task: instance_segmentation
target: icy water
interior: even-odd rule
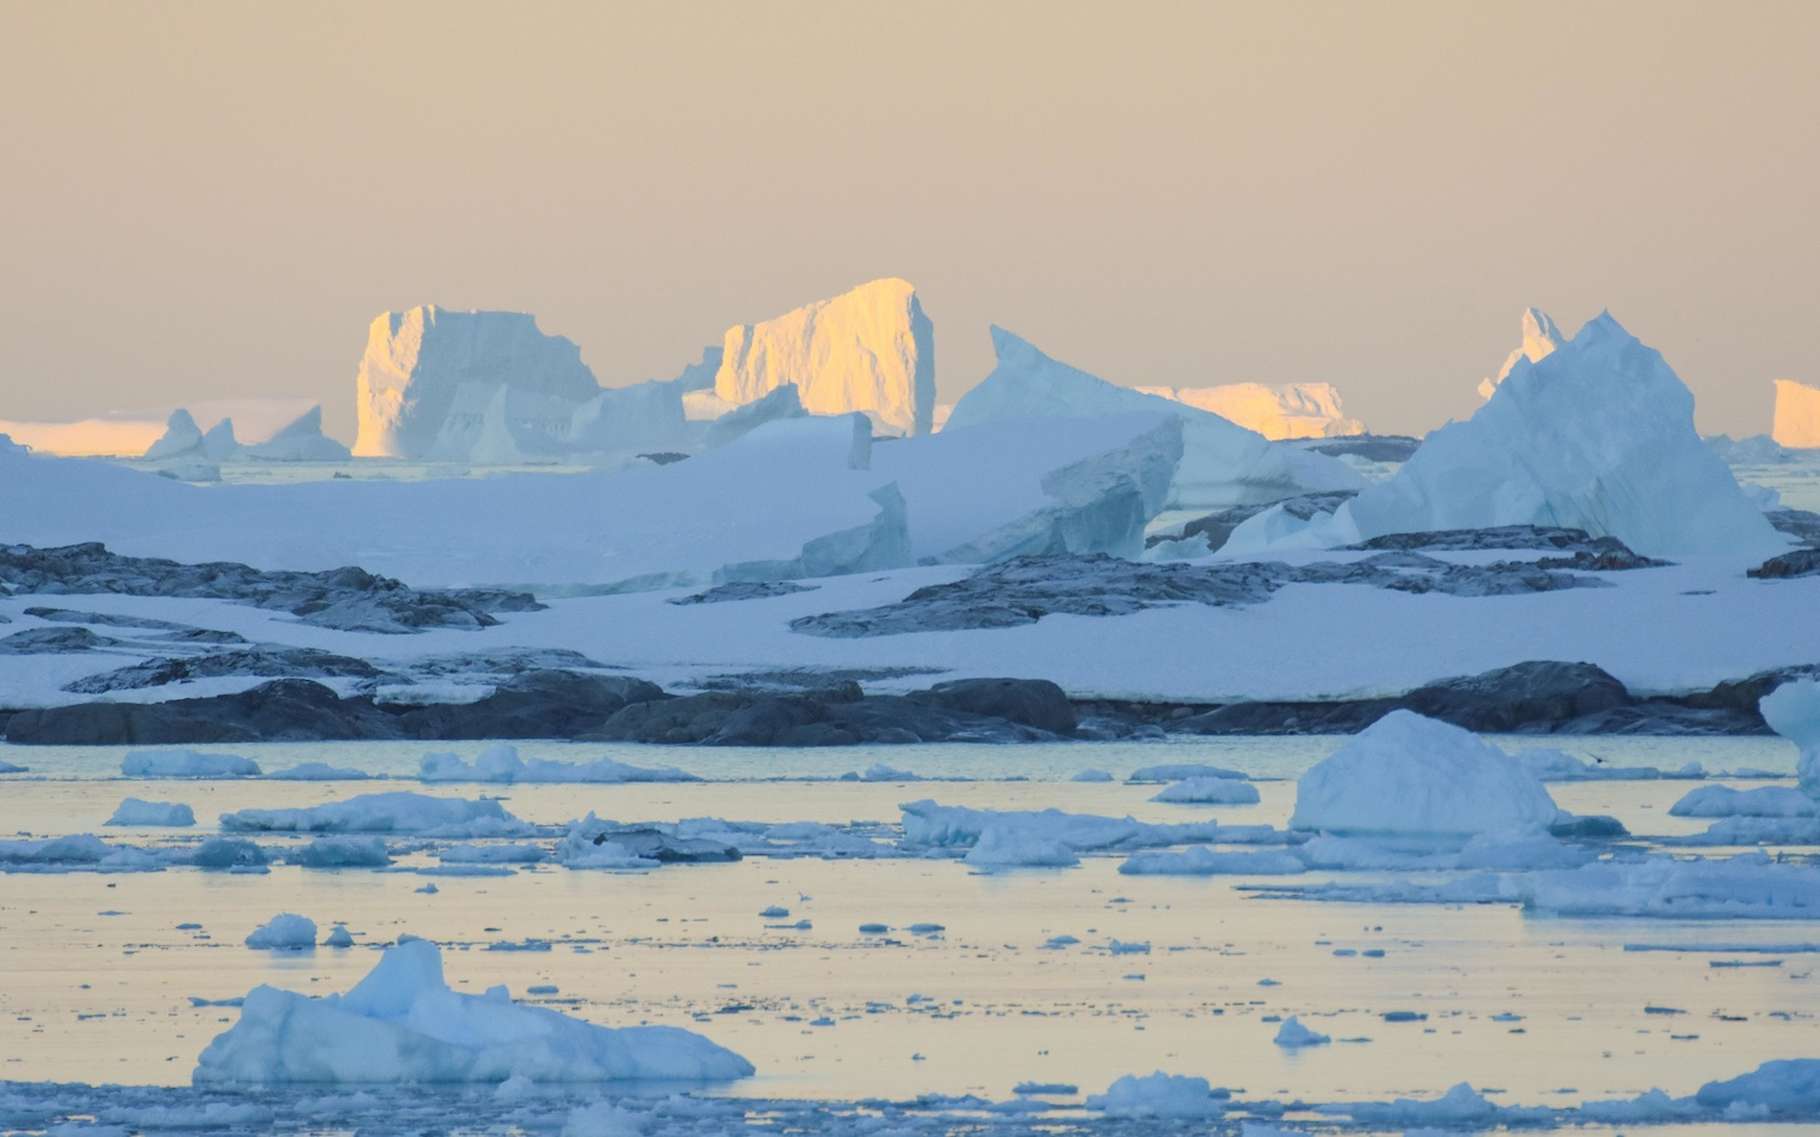
[[[1536,919],[1507,906],[1377,907],[1249,898],[1240,878],[1120,877],[1117,857],[1089,857],[1076,869],[980,875],[956,860],[830,861],[768,858],[621,875],[541,866],[498,878],[427,878],[410,871],[274,869],[262,877],[201,873],[0,875],[0,1079],[184,1084],[201,1048],[238,1013],[189,1001],[240,996],[258,982],[319,992],[346,990],[375,962],[375,946],[408,931],[446,945],[448,977],[460,989],[557,987],[533,999],[599,1023],[687,1025],[754,1059],[760,1075],[727,1090],[744,1096],[842,1098],[971,1092],[1003,1099],[1017,1081],[1071,1082],[1095,1093],[1119,1075],[1161,1068],[1276,1097],[1342,1101],[1434,1093],[1464,1079],[1514,1103],[1563,1104],[1663,1087],[1676,1095],[1770,1059],[1820,1053],[1820,997],[1813,982],[1820,928],[1807,923]],[[591,810],[626,822],[701,817],[897,824],[899,802],[920,798],[990,808],[1050,808],[1160,820],[1283,824],[1293,805],[1295,776],[1336,746],[1330,738],[1009,747],[944,746],[792,751],[520,744],[526,756],[677,765],[711,782],[622,786],[427,787],[446,796],[496,795],[526,821],[555,825]],[[41,836],[87,831],[146,845],[212,831],[217,813],[244,807],[303,806],[416,782],[129,781],[116,777],[123,748],[0,748],[0,757],[31,769],[0,781],[0,831]],[[1791,770],[1793,749],[1776,739],[1567,739],[1566,750],[1620,765]],[[1176,806],[1149,802],[1157,787],[1068,782],[1075,771],[1191,761],[1237,767],[1263,780],[1255,807]],[[1704,826],[1666,812],[1696,782],[1608,782],[1550,786],[1564,809],[1616,815],[1637,835],[1678,835]],[[271,770],[314,759],[402,778],[415,770],[422,743],[234,747]],[[349,925],[355,949],[255,953],[241,939],[279,910]],[[99,828],[126,795],[192,804],[196,831]],[[1275,1017],[1293,1014],[1337,1042],[1299,1053],[1274,1047]],[[881,761],[938,781],[911,784],[821,781]],[[814,923],[807,932],[769,928],[757,911],[774,904]],[[944,925],[940,935],[860,934],[867,923]],[[1112,954],[1112,939],[1151,944],[1148,954]],[[1041,945],[1063,933],[1082,942],[1058,951]],[[498,950],[528,940],[552,941],[548,950]],[[1391,1011],[1424,1013],[1426,1021],[1386,1022]],[[481,743],[445,747],[471,759]]]

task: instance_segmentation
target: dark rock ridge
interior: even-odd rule
[[[1350,548],[1369,551],[1417,551],[1545,550],[1568,554],[1564,556],[1545,556],[1532,563],[1543,568],[1578,569],[1588,571],[1617,571],[1664,566],[1671,563],[1636,554],[1614,536],[1592,537],[1580,529],[1526,525],[1496,527],[1387,534],[1368,540]]]
[[[1296,566],[1280,562],[1148,563],[1127,561],[1101,554],[1025,556],[986,566],[962,580],[919,588],[900,601],[870,609],[812,615],[792,620],[791,629],[809,635],[852,638],[932,631],[989,629],[1030,624],[1047,615],[1117,616],[1175,603],[1227,606],[1261,603],[1288,584],[1350,584],[1416,593],[1437,593],[1471,597],[1520,594],[1609,585],[1605,580],[1566,571],[1571,568],[1606,570],[1654,565],[1613,541],[1610,549],[1579,534],[1589,547],[1575,550],[1572,557],[1462,565],[1410,551],[1384,551],[1353,562],[1325,562]]]
[[[1421,444],[1422,440],[1408,436],[1366,434],[1311,441],[1298,442],[1302,448],[1334,457],[1354,456],[1373,462],[1400,463],[1406,461]]]
[[[477,702],[418,706],[378,704],[368,694],[343,697],[315,680],[284,678],[233,694],[149,703],[97,702],[14,712],[5,724],[5,740],[16,744],[149,745],[335,740],[531,738],[567,738],[598,725],[632,702],[663,698],[661,688],[637,678],[539,670],[517,676]]]
[[[778,580],[774,581],[737,581],[720,584],[697,593],[670,599],[668,604],[682,606],[720,603],[769,598],[811,591],[815,590],[813,586],[800,585],[789,581]]]
[[[88,676],[64,685],[64,691],[80,694],[104,694],[112,691],[140,689],[208,678],[228,677],[347,678],[372,681],[385,673],[367,661],[322,650],[271,645],[260,645],[242,649],[179,658],[163,657],[149,659],[107,672]]]
[[[1746,571],[1748,577],[1759,579],[1784,579],[1809,576],[1820,574],[1820,548],[1804,548],[1770,558],[1757,567]]]
[[[292,614],[305,623],[341,630],[409,634],[428,628],[479,628],[498,624],[492,613],[536,610],[543,607],[528,593],[489,589],[420,590],[352,566],[321,572],[266,571],[231,562],[188,564],[157,558],[130,557],[111,553],[100,542],[42,549],[26,545],[0,545],[0,584],[15,594],[96,594],[223,599]]]
[[[1793,537],[1802,544],[1811,547],[1820,547],[1820,513],[1792,508],[1779,508],[1767,511],[1765,515],[1774,528]]]

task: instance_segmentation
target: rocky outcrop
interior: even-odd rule
[[[1747,571],[1747,576],[1757,579],[1783,579],[1810,576],[1820,574],[1820,549],[1805,548],[1770,558],[1758,566]]]
[[[370,680],[379,678],[384,672],[365,660],[315,649],[266,645],[255,646],[194,656],[152,658],[117,669],[85,677],[64,685],[63,690],[76,694],[104,694],[116,691],[143,689],[212,678],[339,678]],[[73,628],[56,631],[87,631]]]
[[[935,398],[933,327],[908,281],[891,278],[872,281],[834,298],[814,303],[761,323],[733,326],[725,335],[721,362],[715,378],[714,395],[727,405],[736,407],[757,401],[783,385],[796,386],[802,408],[812,414],[865,413],[883,433],[905,435],[931,432]]]
[[[351,566],[322,572],[267,571],[229,562],[194,564],[113,554],[97,542],[52,548],[36,548],[25,545],[0,545],[0,583],[15,593],[52,594],[102,594],[223,599],[292,614],[304,622],[341,630],[404,634],[431,628],[479,628],[498,624],[492,613],[536,610],[541,607],[529,594],[491,589],[420,590]]]
[[[1610,570],[1643,567],[1656,563],[1636,557],[1621,545],[1586,541],[1588,548],[1568,557],[1464,565],[1409,551],[1383,551],[1356,561],[1292,565],[1281,562],[1183,563],[1137,563],[1106,556],[1024,556],[982,568],[963,580],[920,588],[899,602],[871,609],[802,616],[790,622],[793,630],[807,634],[839,638],[1009,627],[1033,623],[1047,615],[1118,616],[1160,606],[1185,603],[1225,606],[1261,603],[1287,584],[1349,584],[1407,592],[1470,596],[1512,595],[1608,585],[1598,578],[1567,570]]]

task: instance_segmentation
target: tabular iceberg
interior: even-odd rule
[[[1359,734],[1300,777],[1291,828],[1344,833],[1461,837],[1487,833],[1507,834],[1544,832],[1560,813],[1543,784],[1520,763],[1466,730],[1404,710],[1395,710]]]
[[[1775,383],[1775,401],[1772,438],[1782,446],[1792,448],[1820,448],[1820,388],[1788,379],[1777,379]]]
[[[494,1083],[516,1077],[541,1084],[637,1080],[724,1081],[752,1075],[754,1068],[747,1060],[691,1031],[668,1027],[605,1028],[546,1009],[513,1003],[504,987],[493,987],[484,996],[461,995],[446,986],[438,949],[427,941],[410,940],[387,950],[373,970],[348,993],[315,998],[262,985],[247,994],[238,1023],[209,1043],[191,1077],[195,1085]]]
[[[1168,414],[1182,420],[1182,458],[1171,481],[1166,508],[1204,511],[1233,505],[1272,501],[1304,492],[1360,489],[1365,483],[1357,473],[1336,459],[1272,442],[1217,415],[1141,391],[1116,385],[1049,357],[1028,342],[1000,327],[991,328],[997,363],[993,371],[956,404],[943,432],[1009,419],[1091,418],[1117,415]]]
[[[356,376],[358,431],[354,455],[421,459],[429,456],[453,415],[459,416],[456,426],[483,413],[500,387],[531,397],[514,409],[513,432],[565,437],[576,406],[594,397],[600,388],[573,341],[541,332],[531,314],[493,311],[456,312],[428,304],[404,311],[383,313],[370,324],[368,342]],[[462,387],[479,388],[463,394]]]
[[[1251,382],[1203,387],[1138,387],[1138,391],[1176,401],[1217,415],[1272,440],[1337,437],[1368,433],[1364,422],[1345,413],[1339,391],[1330,383],[1306,383],[1275,385]]]
[[[832,299],[822,300],[758,324],[734,325],[726,334],[713,393],[732,407],[755,401],[782,385],[796,385],[803,408],[812,414],[865,413],[882,432],[904,435],[928,433],[931,429],[935,397],[933,328],[910,282],[894,277],[866,283]]]
[[[1578,528],[1594,536],[1614,536],[1645,556],[1719,554],[1762,558],[1788,547],[1693,426],[1693,396],[1658,352],[1641,343],[1604,312],[1536,363],[1521,357],[1488,401],[1469,419],[1433,431],[1393,478],[1367,489],[1332,513],[1290,525],[1277,507],[1240,524],[1226,545],[1233,553],[1288,546],[1333,547],[1391,533],[1528,525]]]

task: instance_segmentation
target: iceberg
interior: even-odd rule
[[[209,463],[218,463],[238,457],[243,449],[235,436],[235,428],[231,418],[223,418],[204,433],[200,441],[201,456]]]
[[[578,453],[621,455],[642,450],[682,450],[690,448],[693,435],[684,413],[684,391],[677,380],[645,382],[624,387],[604,389],[574,409],[566,438],[567,448]]]
[[[673,1027],[645,1026],[609,1029],[544,1008],[514,1003],[503,986],[479,996],[456,993],[445,983],[439,950],[427,941],[413,939],[388,949],[371,972],[347,994],[311,997],[262,985],[247,994],[238,1021],[205,1048],[191,1077],[195,1085],[502,1083],[514,1077],[541,1084],[629,1081],[705,1082],[735,1080],[755,1072],[749,1061],[693,1032]]]
[[[1809,797],[1820,800],[1820,681],[1809,679],[1783,683],[1759,701],[1759,711],[1772,730],[1798,746],[1797,772],[1800,788]]]
[[[1251,382],[1203,387],[1137,387],[1138,391],[1175,401],[1217,415],[1271,440],[1342,437],[1369,433],[1364,422],[1345,413],[1339,391],[1330,383],[1307,383],[1276,385]]]
[[[467,800],[437,797],[402,791],[361,795],[313,807],[270,809],[245,809],[221,815],[221,828],[228,832],[355,833],[392,833],[456,837],[509,837],[529,834],[533,828],[507,812],[496,799]]]
[[[144,451],[143,458],[150,461],[158,461],[183,456],[191,456],[202,449],[203,433],[188,410],[180,408],[171,412],[164,433]]]
[[[1812,817],[1818,812],[1815,801],[1797,789],[1773,786],[1741,791],[1721,784],[1694,789],[1673,804],[1669,810],[1670,815],[1696,818],[1751,817],[1765,818]]]
[[[1393,710],[1300,777],[1290,828],[1338,833],[1406,835],[1463,838],[1486,833],[1509,834],[1545,832],[1560,812],[1544,785],[1518,761],[1463,729],[1404,710]]]
[[[568,763],[540,759],[522,760],[514,746],[502,743],[488,746],[471,764],[450,753],[429,753],[421,759],[419,777],[425,783],[558,784],[609,784],[694,782],[702,779],[673,767],[641,767],[607,759],[586,763]]]
[[[1774,415],[1771,436],[1776,443],[1792,449],[1820,448],[1820,388],[1790,379],[1774,380],[1775,394]]]
[[[542,332],[530,314],[494,311],[455,312],[428,304],[402,311],[384,313],[374,319],[356,376],[357,434],[354,456],[428,459],[446,430],[477,429],[500,389],[529,395],[507,424],[516,442],[521,435],[560,438],[567,434],[577,406],[595,397],[601,389],[571,340]]]
[[[350,448],[324,434],[322,428],[322,409],[317,404],[280,429],[266,441],[245,447],[245,456],[266,461],[318,461],[327,462],[346,461],[350,456]]]
[[[1167,786],[1150,799],[1157,802],[1184,804],[1237,805],[1257,804],[1260,799],[1257,789],[1246,780],[1217,777],[1192,777]]]
[[[312,919],[291,913],[282,913],[261,925],[246,937],[245,945],[255,949],[278,950],[306,950],[314,947],[317,928]]]
[[[723,446],[770,422],[803,417],[808,413],[802,405],[798,387],[791,383],[776,388],[751,402],[729,408],[710,422],[703,437],[704,445],[710,449]],[[867,430],[870,435],[870,419]]]
[[[261,770],[257,763],[245,757],[229,754],[210,754],[188,750],[130,751],[122,761],[122,776],[130,778],[172,777],[177,778],[218,778],[259,776]]]
[[[1482,399],[1490,399],[1499,387],[1510,375],[1521,361],[1537,363],[1559,348],[1566,338],[1549,315],[1536,307],[1525,308],[1521,320],[1521,339],[1518,347],[1510,353],[1495,376],[1482,379],[1477,389]]]
[[[820,301],[758,324],[735,325],[726,332],[713,394],[727,405],[738,406],[757,401],[782,385],[796,385],[802,407],[811,414],[865,413],[881,432],[902,435],[930,433],[935,399],[933,328],[910,282],[892,277],[869,282],[831,299]]]
[[[1313,1031],[1300,1023],[1294,1015],[1283,1022],[1273,1041],[1279,1047],[1290,1049],[1322,1045],[1331,1043],[1331,1036]]]
[[[1224,1102],[1215,1096],[1209,1082],[1201,1077],[1172,1075],[1159,1071],[1147,1076],[1125,1075],[1114,1081],[1104,1094],[1088,1096],[1086,1106],[1114,1117],[1197,1118],[1217,1117],[1224,1111]]]
[[[1183,403],[1117,385],[1055,360],[1014,334],[995,326],[991,331],[997,362],[995,368],[955,405],[942,433],[999,421],[1167,414],[1182,421],[1182,458],[1171,479],[1166,508],[1206,512],[1235,505],[1269,502],[1303,493],[1361,489],[1364,479],[1340,460],[1268,440],[1221,417]]]
[[[193,811],[187,804],[155,802],[129,797],[123,800],[105,824],[109,826],[138,827],[184,827],[193,826],[195,822]]]
[[[1273,547],[1334,547],[1388,534],[1525,525],[1566,527],[1615,538],[1648,556],[1718,554],[1759,558],[1786,550],[1788,544],[1693,427],[1693,396],[1660,355],[1603,313],[1536,363],[1522,358],[1471,419],[1434,430],[1393,477],[1366,489],[1331,513],[1286,525],[1280,506],[1260,513],[1235,529],[1224,551],[1253,553]]]

